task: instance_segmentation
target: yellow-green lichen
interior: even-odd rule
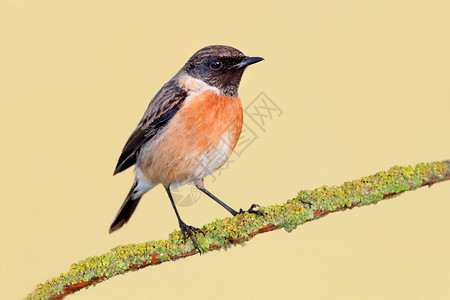
[[[202,227],[206,235],[196,234],[197,243],[203,252],[229,247],[233,243],[243,243],[253,235],[270,226],[274,228],[283,228],[289,231],[306,222],[326,213],[349,207],[373,204],[385,198],[393,196],[405,191],[412,190],[427,184],[450,178],[450,161],[429,163],[422,163],[415,166],[393,167],[387,171],[379,172],[373,175],[345,183],[340,186],[323,186],[312,191],[300,191],[295,198],[289,200],[285,203],[259,208],[264,213],[264,217],[260,217],[254,214],[243,214],[232,218],[218,219]],[[164,262],[188,255],[195,254],[195,248],[190,240],[185,241],[180,231],[173,231],[167,240],[117,246],[109,252],[99,256],[93,256],[72,265],[68,272],[37,286],[35,290],[26,299],[48,299],[65,293],[65,288],[84,282],[91,284],[95,280],[103,280],[146,265]]]

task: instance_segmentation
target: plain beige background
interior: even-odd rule
[[[68,270],[70,264],[88,256],[104,253],[116,245],[164,238],[177,227],[176,219],[162,186],[156,188],[145,196],[131,221],[118,232],[108,235],[108,228],[131,184],[133,176],[131,169],[114,177],[112,173],[123,145],[155,93],[185,62],[197,49],[210,44],[227,44],[238,48],[247,54],[264,57],[266,61],[248,68],[241,83],[240,93],[245,107],[262,91],[283,110],[283,115],[272,119],[254,142],[214,183],[211,177],[205,181],[211,191],[233,207],[246,208],[254,202],[264,205],[284,202],[299,190],[338,184],[399,165],[450,159],[450,1],[261,1],[250,3],[239,1],[163,1],[156,3],[140,1],[3,1],[0,5],[0,111],[1,149],[0,162],[1,236],[0,299],[19,299],[31,292],[37,284]],[[450,183],[446,182],[371,206],[338,213],[302,226],[290,234],[280,230],[259,236],[244,246],[165,264],[114,278],[93,288],[76,293],[71,299],[276,299],[450,299]],[[228,216],[226,211],[203,195],[195,205],[179,208],[186,223],[198,226],[215,219]]]

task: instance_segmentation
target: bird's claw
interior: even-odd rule
[[[259,210],[255,210],[255,208],[259,208],[260,206],[257,204],[252,204],[250,208],[246,211],[245,211],[241,208],[238,213],[239,214],[245,213],[245,212],[249,213],[253,213],[259,216],[264,216],[264,214]]]
[[[188,235],[197,250],[201,253],[201,251],[194,237],[194,233],[202,233],[204,236],[205,234],[201,229],[188,225],[183,222],[180,222],[179,225],[185,241],[187,240],[187,235]]]

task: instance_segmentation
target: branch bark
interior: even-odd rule
[[[387,171],[383,171],[357,180],[346,182],[340,186],[323,186],[312,191],[308,190],[300,191],[295,198],[291,199],[284,203],[259,208],[264,214],[264,218],[251,214],[244,214],[231,218],[219,219],[202,227],[205,235],[196,235],[197,242],[203,253],[243,243],[258,234],[282,228],[289,232],[305,222],[317,219],[333,212],[364,205],[374,204],[381,200],[391,198],[405,192],[450,179],[450,160],[440,162],[422,163],[412,166],[394,167]],[[153,241],[143,243],[117,246],[107,253],[97,256],[90,257],[77,263],[72,264],[68,272],[39,285],[26,299],[60,299],[88,286],[97,284],[114,276],[128,272],[198,254],[190,239],[186,244],[180,231],[174,231],[169,236],[169,240]]]

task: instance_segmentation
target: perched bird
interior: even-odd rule
[[[169,188],[175,188],[191,182],[200,190],[229,211],[234,216],[245,211],[236,211],[218,199],[204,187],[203,179],[221,167],[227,160],[235,147],[240,136],[243,122],[243,112],[238,92],[239,83],[246,67],[264,59],[260,57],[249,57],[231,46],[213,45],[202,48],[194,54],[172,79],[167,82],[152,99],[140,122],[127,141],[114,171],[114,175],[134,165],[135,169],[135,180],[125,200],[119,210],[110,228],[110,233],[120,228],[128,221],[135,210],[142,196],[148,191],[160,183],[164,186],[174,210],[181,230],[185,239],[189,236],[196,248],[200,251],[192,232],[201,232],[200,229],[187,225],[181,220]],[[254,203],[247,212],[262,214],[253,208],[258,207]]]

